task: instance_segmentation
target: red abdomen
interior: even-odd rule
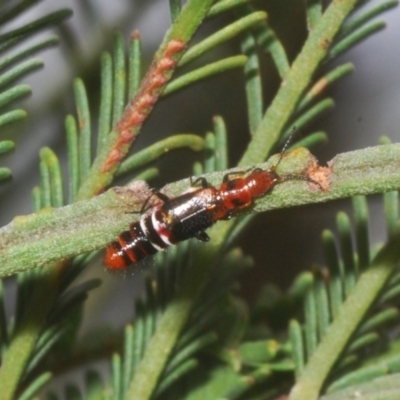
[[[140,221],[132,224],[129,231],[125,231],[120,234],[117,241],[113,242],[107,247],[104,259],[104,263],[109,270],[122,270],[126,268],[131,264],[136,263],[148,256],[154,254],[158,251],[151,243],[143,232]],[[146,215],[145,217],[150,217]]]

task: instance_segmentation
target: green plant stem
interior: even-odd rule
[[[136,95],[127,106],[120,120],[112,130],[106,139],[103,145],[78,193],[78,200],[88,199],[100,193],[110,184],[122,161],[138,134],[143,123],[150,114],[164,88],[170,79],[178,62],[183,54],[183,48],[191,38],[205,17],[214,0],[188,0],[169,30],[155,55],[147,77],[143,79],[141,87]],[[164,65],[168,59],[168,68]],[[138,117],[132,118],[132,114]],[[159,83],[154,85],[155,80]],[[179,50],[178,44],[182,46]]]
[[[0,127],[4,126],[11,123],[22,119],[26,117],[27,113],[23,110],[18,110],[20,109],[16,110],[15,110],[7,112],[1,115],[0,116]]]
[[[171,17],[172,22],[174,22],[177,18],[179,15],[181,9],[180,0],[169,0],[170,11]]]
[[[250,28],[255,26],[259,23],[266,20],[267,14],[262,11],[257,11],[241,18],[211,35],[199,43],[190,48],[182,57],[179,63],[180,67],[194,60],[206,52],[222,43],[223,43],[231,39]]]
[[[14,142],[9,140],[2,140],[4,141],[0,141],[0,154],[4,154],[9,152],[13,150],[14,150],[15,146]]]
[[[306,4],[307,14],[307,25],[309,30],[313,29],[318,22],[322,15],[322,5],[320,1],[321,0],[307,0]]]
[[[257,43],[260,47],[265,53],[270,55],[274,63],[278,73],[281,78],[285,78],[288,73],[290,69],[289,61],[284,46],[275,33],[268,24],[267,22],[263,23],[264,24],[259,24],[253,31],[255,38]],[[245,14],[253,11],[253,6],[245,6],[244,8]]]
[[[355,5],[358,0],[346,0],[342,1],[333,1],[327,9],[318,23],[312,31],[301,52],[294,62],[290,71],[271,105],[268,109],[264,117],[254,135],[238,166],[245,166],[264,161],[267,156],[278,139],[282,130],[292,114],[302,94],[309,84],[314,73],[319,65],[326,55],[329,50],[329,45],[337,33],[343,22]]]
[[[10,169],[5,167],[0,167],[0,181],[10,178],[12,175],[12,173]]]
[[[360,15],[354,18],[347,22],[342,28],[340,33],[341,37],[349,34],[365,24],[369,21],[376,17],[380,14],[391,8],[398,7],[398,0],[390,0],[388,1],[384,1],[372,8],[368,9]]]
[[[129,85],[128,83],[129,92],[128,94],[129,98],[133,98],[137,91],[140,85],[141,76],[142,56],[142,51],[140,35],[139,31],[134,31],[130,38],[129,51]]]
[[[0,386],[1,390],[0,397],[1,400],[12,400],[17,389],[21,378],[23,375],[27,364],[41,332],[41,328],[53,301],[54,291],[53,289],[55,274],[53,266],[47,266],[48,270],[37,283],[31,299],[28,304],[20,324],[17,329],[3,358],[0,370]]]
[[[218,230],[218,234],[212,234],[212,239],[211,244],[206,251],[199,251],[193,259],[195,260],[189,271],[185,276],[181,286],[177,294],[168,305],[158,325],[155,333],[148,344],[143,358],[136,371],[126,396],[125,399],[146,400],[150,399],[155,388],[158,380],[178,339],[180,334],[188,319],[192,310],[194,304],[202,288],[208,277],[210,271],[213,267],[213,262],[218,252],[230,223],[226,223]]]
[[[31,89],[28,85],[22,84],[13,87],[7,90],[3,91],[0,95],[0,107],[3,107],[12,102],[23,97],[27,96],[31,93]]]
[[[209,17],[218,15],[219,14],[235,7],[242,6],[240,5],[248,4],[249,0],[220,0],[210,8],[210,10],[208,14]]]
[[[19,398],[19,400],[26,400],[37,399],[37,398],[33,396],[38,393],[41,388],[47,383],[49,382],[52,377],[52,375],[50,372],[46,372],[41,375],[30,385],[25,389],[23,393]]]
[[[25,23],[21,28],[17,28],[2,34],[0,37],[1,39],[1,43],[5,43],[10,39],[17,38],[15,39],[21,40],[24,36],[34,32],[36,33],[40,30],[45,29],[51,26],[56,26],[62,21],[68,18],[72,15],[72,10],[68,9],[61,9],[63,10],[56,11],[34,21],[29,23]]]
[[[0,257],[2,261],[0,268],[0,276],[6,276],[53,261],[67,258],[77,254],[103,247],[110,242],[131,223],[139,218],[139,212],[143,203],[151,193],[144,182],[139,181],[127,187],[114,188],[90,200],[78,202],[72,205],[55,209],[49,208],[38,213],[17,217],[9,224],[0,230]],[[330,188],[324,192],[314,188],[309,188],[306,182],[292,181],[276,186],[272,193],[257,199],[251,211],[260,212],[278,208],[322,202],[361,194],[365,195],[400,189],[400,144],[377,146],[336,156],[331,162]],[[313,157],[305,148],[300,148],[286,154],[278,169],[279,174],[302,174],[313,161]],[[166,186],[162,191],[170,197],[179,195],[190,186],[189,178]],[[218,187],[227,172],[243,172],[243,168],[224,171],[220,171],[205,175],[209,183]],[[256,166],[262,168],[269,168],[277,157],[273,157],[267,162]]]
[[[247,110],[249,122],[249,126],[251,134],[255,132],[262,119],[264,107],[262,91],[262,85],[260,65],[255,39],[252,32],[243,32],[241,40],[241,47],[242,53],[247,55],[248,59],[244,69],[244,73],[246,81],[246,88]]]
[[[164,90],[163,95],[167,95],[199,81],[210,77],[214,75],[219,74],[232,69],[239,68],[243,67],[247,61],[247,57],[242,55],[238,55],[230,57],[211,63],[199,68],[189,72],[175,79],[168,84]]]
[[[327,89],[340,79],[354,70],[354,66],[350,63],[345,63],[347,64],[340,65],[336,67],[318,80],[308,91],[303,98],[300,103],[297,107],[296,112],[299,113],[307,107],[317,98],[326,92]]]
[[[199,151],[204,149],[204,139],[198,135],[190,134],[178,134],[169,137],[154,144],[141,151],[137,152],[123,161],[118,171],[118,175],[120,175],[139,168],[157,159],[162,155],[178,148],[187,147],[194,151]]]
[[[355,331],[385,284],[391,273],[395,264],[400,260],[400,232],[397,232],[388,243],[387,245],[383,247],[372,262],[370,266],[361,276],[353,290],[340,309],[338,314],[309,361],[289,397],[290,400],[313,400],[318,398],[320,390],[324,382],[337,359],[344,349],[347,344],[350,337]]]
[[[0,371],[0,386],[2,389],[5,384],[6,390],[2,392],[2,399],[12,399],[20,381],[22,376],[27,373],[26,368],[28,361],[32,361],[31,357],[37,345],[37,341],[40,336],[48,312],[54,301],[58,284],[58,270],[63,267],[63,262],[45,266],[36,274],[37,282],[32,282],[33,292],[27,301],[27,308],[22,316],[17,317],[17,330],[4,357],[4,363]],[[60,207],[63,205],[63,191],[61,179],[61,172],[58,160],[54,153],[49,148],[43,148],[40,152],[41,164],[43,171],[42,181],[46,181],[47,189],[42,191],[49,197],[46,204]]]

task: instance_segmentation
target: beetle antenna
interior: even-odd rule
[[[281,151],[278,159],[271,168],[271,170],[275,170],[281,161],[288,147],[292,141],[297,131],[297,130],[296,126],[293,126],[292,130]]]

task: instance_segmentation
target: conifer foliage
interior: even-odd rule
[[[148,66],[143,57],[140,31],[134,31],[129,37],[120,31],[113,33],[112,44],[105,40],[97,58],[101,80],[99,92],[91,93],[88,70],[91,65],[74,66],[83,73],[72,82],[75,111],[65,117],[65,149],[41,148],[39,155],[40,184],[32,189],[33,211],[0,229],[0,318],[0,399],[177,400],[216,399],[245,400],[268,399],[353,399],[355,393],[370,399],[399,399],[400,357],[398,353],[400,231],[399,227],[400,147],[384,137],[378,146],[337,155],[327,167],[320,167],[308,149],[324,143],[329,133],[310,130],[311,124],[334,106],[327,89],[354,70],[350,62],[331,67],[332,60],[385,27],[380,14],[397,6],[397,0],[382,0],[373,5],[358,0],[304,1],[304,20],[307,26],[306,40],[293,61],[288,52],[259,2],[248,0],[169,0],[171,24]],[[271,157],[287,140],[293,130],[302,130],[302,137],[292,143],[278,167],[278,174],[305,174],[318,183],[318,189],[300,181],[282,183],[273,192],[257,200],[251,210],[255,213],[277,208],[351,197],[354,213],[352,218],[340,211],[337,216],[337,235],[326,229],[322,234],[326,266],[299,274],[286,292],[266,283],[252,306],[237,291],[238,274],[245,274],[254,262],[237,244],[237,238],[252,218],[248,214],[216,225],[209,231],[211,242],[198,246],[195,239],[180,243],[154,257],[154,265],[135,278],[143,279],[144,292],[132,306],[134,317],[121,332],[105,327],[82,339],[77,334],[84,318],[83,307],[90,291],[102,291],[100,279],[82,278],[82,272],[100,264],[99,252],[140,216],[139,211],[151,193],[147,184],[159,177],[158,160],[166,153],[182,148],[196,160],[200,152],[204,162],[193,161],[193,175],[203,175],[209,184],[218,186],[227,173],[243,175],[257,167],[265,169],[276,164],[277,156]],[[37,0],[0,3],[0,134],[9,135],[19,131],[19,120],[33,121],[26,111],[17,108],[20,100],[32,92],[23,79],[44,65],[38,56],[43,50],[60,44],[70,55],[77,52],[67,20],[77,17],[64,8],[19,24],[19,18],[37,6]],[[210,116],[211,131],[173,134],[137,151],[136,144],[146,122],[163,98],[228,71],[242,71],[248,122],[247,143],[234,170],[228,161],[228,145],[233,141],[223,115]],[[382,192],[388,239],[380,245],[370,244],[368,195]],[[263,86],[266,74],[262,60],[269,56],[282,83],[269,104],[264,101]],[[83,371],[83,379],[53,391],[49,387],[63,372]],[[179,195],[192,184],[190,178],[168,184],[162,189],[170,198]],[[6,314],[6,305],[12,295],[4,281],[8,276],[15,276],[15,310]],[[0,140],[0,154],[19,150],[11,140]],[[86,17],[96,20],[96,2],[85,1]],[[0,184],[6,185],[13,172],[4,166],[0,170]],[[98,362],[105,359],[110,368],[107,376],[98,373]],[[226,43],[235,48],[235,54],[227,56],[221,49]],[[42,111],[45,116],[53,109],[50,100]],[[214,20],[214,31],[200,29]]]

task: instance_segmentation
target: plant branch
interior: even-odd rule
[[[113,175],[129,148],[144,121],[149,114],[168,80],[171,76],[176,64],[175,56],[183,49],[186,43],[179,38],[168,38],[168,33],[166,38],[155,58],[147,76],[144,80],[138,94],[128,106],[122,116],[116,124],[114,129],[105,141],[106,145],[102,146],[100,155],[90,169],[90,151],[84,151],[90,141],[91,128],[84,86],[78,81],[75,87],[78,106],[81,152],[77,155],[81,177],[85,179],[77,194],[77,199],[88,198],[96,194],[112,181]],[[0,383],[3,399],[11,399],[22,376],[29,358],[40,334],[42,325],[55,294],[56,282],[59,267],[63,267],[61,262],[49,265],[47,261],[42,261],[40,265],[46,265],[41,281],[35,289],[28,309],[4,358],[0,376]],[[42,181],[47,184],[49,189],[52,182],[52,173],[51,166],[42,161],[41,165]],[[191,15],[190,19],[185,21],[190,27],[185,31],[193,33],[203,19]],[[122,89],[118,93],[114,93],[114,99],[124,98],[124,89],[122,85],[116,85],[117,89]],[[208,8],[199,7],[198,14],[204,18]],[[193,11],[193,3],[196,11],[197,1],[193,1],[185,8]],[[76,133],[69,137],[71,143],[76,143]],[[119,110],[114,107],[114,115],[120,116]],[[50,190],[43,190],[42,193],[49,194]],[[173,33],[175,29],[171,29],[169,33]],[[116,100],[114,106],[120,104]],[[51,204],[49,196],[47,204]],[[56,260],[69,258],[66,256]],[[181,26],[177,21],[176,26]]]
[[[0,269],[0,276],[8,276],[52,261],[64,259],[80,253],[103,247],[110,242],[131,223],[139,218],[138,212],[150,193],[146,184],[140,180],[127,187],[113,188],[91,200],[78,202],[72,205],[55,209],[47,209],[31,215],[17,217],[9,224],[0,230],[0,255],[2,262]],[[308,190],[304,182],[291,181],[277,186],[272,193],[257,200],[252,211],[260,212],[272,209],[321,202],[363,194],[364,195],[400,189],[400,144],[378,146],[335,156],[327,168],[319,168],[311,154],[305,148],[300,148],[286,154],[278,170],[282,174],[302,174],[306,170],[308,175],[322,184],[327,184],[329,189],[323,192],[314,188]],[[177,196],[190,186],[189,178],[166,186],[162,191],[171,197]],[[244,170],[234,169],[204,175],[210,183],[218,186],[227,172]],[[276,157],[272,157],[268,162],[256,166],[262,168],[269,168]]]
[[[284,128],[295,108],[301,96],[309,84],[316,70],[329,51],[330,45],[335,36],[346,18],[358,0],[333,1],[310,34],[309,37],[300,54],[294,62],[290,71],[256,131],[251,142],[248,147],[239,164],[241,166],[250,165],[261,162],[265,159],[278,139],[281,132]]]
[[[120,119],[106,139],[100,151],[78,193],[78,200],[87,199],[102,192],[111,182],[123,159],[126,155],[137,136],[144,122],[149,115],[171,77],[181,56],[188,42],[207,14],[213,0],[189,0],[185,5],[166,35],[155,56],[147,74],[143,80],[137,93],[127,106]]]
[[[57,271],[55,269],[58,265],[47,265],[47,270],[42,274],[38,274],[38,280],[33,294],[21,319],[21,323],[17,328],[15,332],[8,348],[4,355],[0,371],[0,381],[1,393],[0,398],[3,400],[12,400],[14,396],[25,370],[27,364],[41,332],[41,328],[54,299],[54,288]]]
[[[243,17],[211,35],[199,43],[190,48],[182,57],[179,63],[180,67],[194,60],[203,54],[222,43],[223,43],[233,38],[261,22],[265,22],[267,15],[264,11],[257,11]]]
[[[193,261],[183,280],[177,293],[168,305],[157,326],[157,329],[146,347],[145,353],[137,369],[129,387],[125,400],[133,399],[138,400],[150,400],[156,387],[157,382],[165,367],[171,353],[175,346],[193,308],[194,303],[197,299],[210,271],[214,267],[215,258],[223,242],[224,235],[217,235],[213,234],[211,237],[211,244],[205,252],[202,248],[193,255]]]
[[[361,275],[359,280],[347,299],[341,307],[337,316],[323,338],[321,342],[307,364],[297,383],[293,388],[289,398],[291,400],[295,400],[306,399],[310,400],[317,399],[321,388],[330,371],[347,344],[351,336],[359,326],[366,313],[382,289],[393,270],[393,266],[400,260],[400,233],[398,230],[387,245],[383,247],[374,259],[368,269]]]

